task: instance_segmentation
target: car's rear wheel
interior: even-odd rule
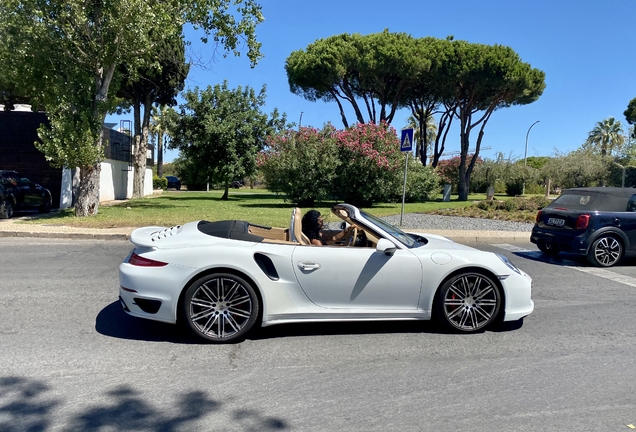
[[[10,200],[6,199],[0,203],[0,219],[10,219],[13,215],[14,211],[12,202]]]
[[[497,318],[502,301],[502,297],[499,288],[490,277],[478,272],[465,272],[454,276],[442,285],[438,292],[438,297],[436,303],[436,311],[438,319],[447,327],[455,331],[466,333],[476,332],[484,329],[494,322]]]
[[[542,240],[537,243],[537,247],[538,247],[540,251],[547,255],[553,256],[557,255],[560,251],[560,249],[558,245],[554,243],[547,241]]]
[[[45,196],[42,201],[42,203],[38,210],[41,213],[46,213],[50,212],[51,208],[51,201],[50,197],[46,196]]]
[[[216,273],[201,278],[191,284],[185,293],[182,309],[183,316],[188,327],[199,337],[214,343],[227,343],[241,340],[255,324],[259,313],[259,302],[255,291],[251,284],[236,275],[227,273]]]
[[[623,252],[623,245],[616,237],[608,235],[606,236],[602,236],[594,241],[588,253],[587,258],[593,265],[601,267],[609,267],[614,265],[622,258]]]

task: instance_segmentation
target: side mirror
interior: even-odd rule
[[[383,253],[386,255],[391,256],[396,252],[397,248],[392,242],[386,239],[380,239],[377,244],[376,249],[377,252]]]

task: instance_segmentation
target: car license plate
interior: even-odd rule
[[[549,225],[560,226],[564,226],[565,221],[564,219],[556,218],[548,218],[547,224],[548,223]]]

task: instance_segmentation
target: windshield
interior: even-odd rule
[[[377,217],[363,211],[359,212],[367,219],[371,221],[379,227],[397,239],[406,246],[410,248],[415,248],[423,245],[419,242],[412,237],[398,228]]]

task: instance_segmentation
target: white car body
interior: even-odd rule
[[[531,278],[501,256],[462,245],[440,236],[412,233],[412,239],[419,239],[418,247],[410,247],[403,242],[405,234],[393,227],[380,225],[353,206],[341,203],[332,210],[367,233],[372,240],[366,240],[367,247],[327,246],[317,247],[290,241],[251,241],[217,237],[204,233],[198,228],[206,223],[198,221],[171,228],[151,227],[136,229],[130,237],[135,248],[119,267],[120,301],[125,311],[133,316],[175,324],[184,301],[184,293],[192,283],[203,275],[218,273],[237,274],[258,292],[261,326],[293,322],[386,320],[430,320],[434,313],[434,301],[444,283],[457,274],[471,272],[485,275],[494,287],[498,285],[501,296],[501,311],[496,310],[499,319],[505,321],[518,320],[530,314],[534,307],[531,297]],[[157,267],[130,264],[133,253],[140,257],[165,264]]]

